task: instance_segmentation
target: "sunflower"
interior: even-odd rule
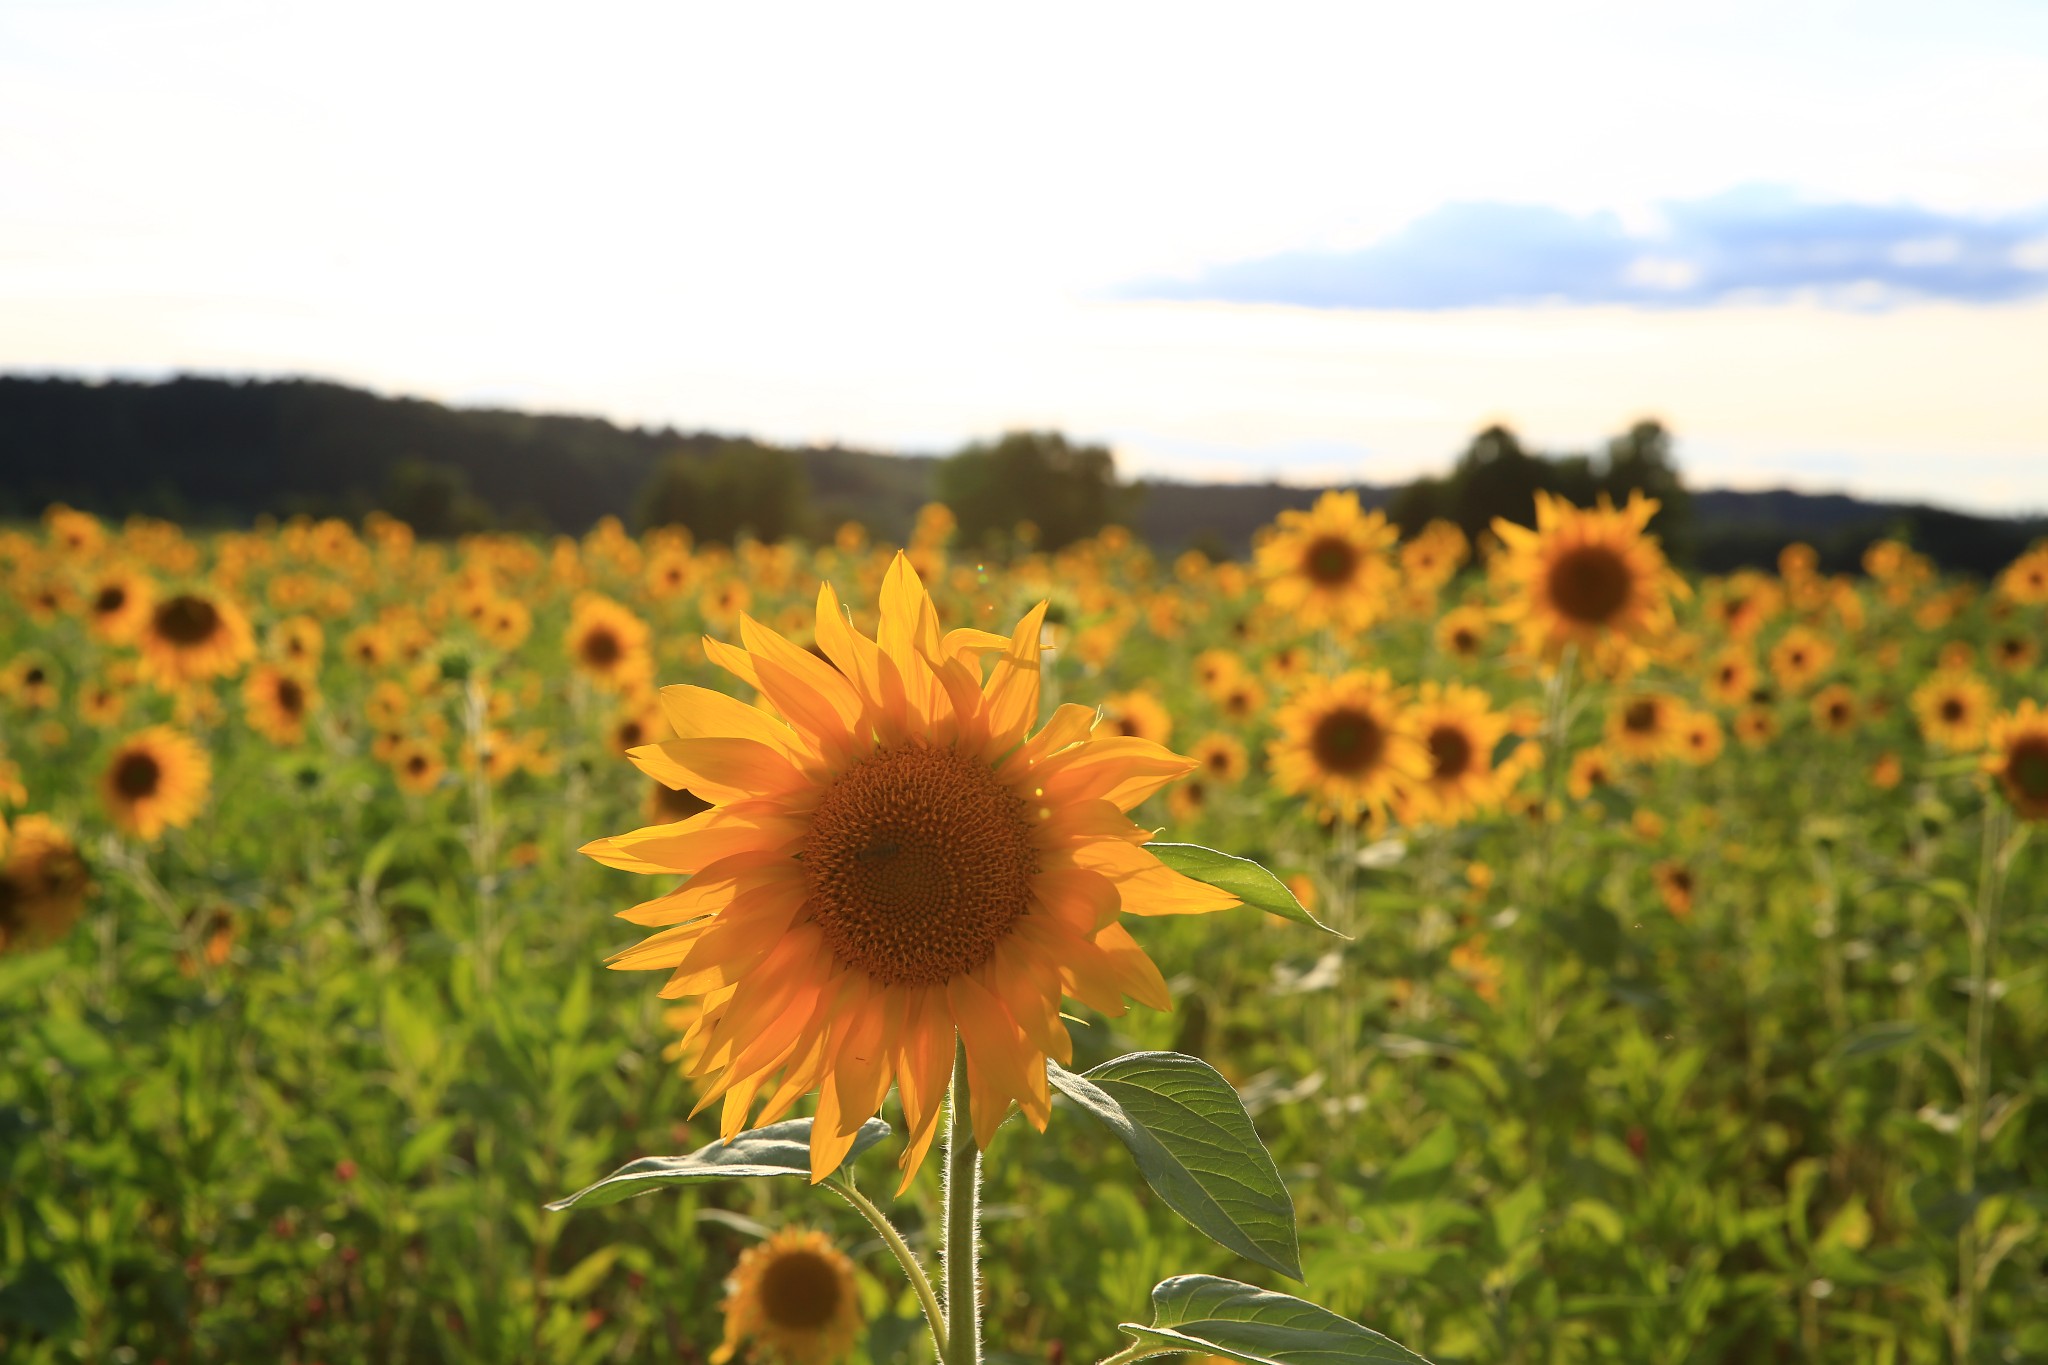
[[[1996,777],[2018,816],[2029,821],[2048,819],[2048,713],[2028,699],[2012,711],[2001,714],[1990,725],[1988,737],[1989,754],[1984,761],[1985,769]]]
[[[1409,583],[1432,594],[1451,578],[1471,554],[1470,542],[1459,526],[1447,520],[1435,519],[1399,548],[1399,559],[1402,571]]]
[[[1244,667],[1239,657],[1231,650],[1220,648],[1210,648],[1197,655],[1194,665],[1194,678],[1197,685],[1205,694],[1213,698],[1219,697],[1244,676]]]
[[[532,629],[532,613],[523,601],[512,597],[495,596],[490,598],[475,624],[482,637],[495,648],[507,652],[515,650],[526,640]]]
[[[116,826],[145,840],[156,840],[166,828],[187,826],[197,817],[210,788],[211,764],[206,752],[190,737],[168,726],[155,726],[135,734],[117,748],[103,773],[100,794]]]
[[[48,658],[38,652],[20,655],[0,671],[0,696],[4,696],[20,709],[32,711],[45,710],[55,706],[58,700],[56,673]]]
[[[693,577],[693,561],[687,545],[673,543],[658,547],[649,556],[645,572],[645,579],[648,595],[655,600],[669,600],[679,595],[689,587]]]
[[[647,817],[651,823],[659,824],[680,822],[711,809],[711,805],[688,790],[672,788],[659,781],[650,780],[646,804]]]
[[[1998,580],[1997,590],[2006,599],[2019,605],[2037,605],[2048,602],[2048,540],[2034,545],[2005,569]]]
[[[1223,784],[1235,784],[1245,777],[1249,769],[1249,760],[1244,744],[1234,736],[1218,732],[1211,732],[1198,741],[1192,748],[1191,755],[1197,762],[1199,771],[1208,778]]]
[[[397,655],[397,643],[382,623],[370,622],[357,627],[348,634],[343,643],[343,654],[365,672],[378,670],[390,663]]]
[[[606,865],[652,874],[693,874],[681,889],[623,913],[659,933],[611,960],[615,970],[669,970],[664,998],[709,997],[701,1105],[723,1099],[722,1133],[742,1131],[772,1076],[759,1123],[773,1121],[813,1089],[820,1095],[811,1141],[813,1179],[833,1172],[894,1081],[907,1119],[906,1185],[930,1147],[957,1042],[964,1046],[974,1136],[984,1148],[1014,1101],[1041,1131],[1051,1115],[1045,1060],[1073,1055],[1059,1007],[1064,994],[1109,1014],[1122,1014],[1126,998],[1168,1009],[1163,979],[1117,917],[1225,910],[1239,900],[1169,869],[1142,847],[1149,837],[1122,814],[1195,767],[1146,738],[1097,733],[1090,708],[1062,705],[1037,735],[1042,604],[1007,638],[972,629],[940,634],[935,607],[905,556],[897,555],[882,583],[878,640],[856,633],[828,582],[819,588],[815,636],[829,663],[744,617],[741,648],[706,639],[708,658],[758,690],[784,719],[700,686],[663,688],[662,708],[679,737],[631,755],[648,775],[714,803],[694,818],[594,842],[584,850]],[[989,652],[998,656],[984,683],[980,663]]]
[[[1744,707],[1736,716],[1733,723],[1733,728],[1737,738],[1746,748],[1757,749],[1770,742],[1778,734],[1779,726],[1776,714],[1765,704],[1753,703]]]
[[[1495,749],[1510,730],[1510,718],[1492,709],[1489,696],[1478,688],[1457,684],[1425,683],[1406,717],[1407,728],[1425,744],[1431,766],[1426,777],[1410,786],[1406,793],[1405,812],[1416,819],[1450,825],[1476,811],[1498,803],[1501,793],[1492,760]]]
[[[1613,785],[1615,778],[1612,755],[1603,747],[1595,745],[1582,749],[1573,755],[1567,775],[1567,790],[1573,798],[1581,801],[1589,799],[1596,789]]]
[[[265,664],[253,670],[243,686],[244,715],[251,728],[275,744],[294,745],[303,740],[307,719],[319,702],[318,694],[304,678],[277,666]]]
[[[1825,687],[1815,694],[1810,704],[1812,717],[1817,728],[1827,735],[1840,736],[1853,732],[1859,718],[1859,710],[1854,693],[1845,684],[1835,683]]]
[[[1720,721],[1713,714],[1692,710],[1685,717],[1679,728],[1676,752],[1682,760],[1695,767],[1707,765],[1719,756],[1724,746],[1724,735]]]
[[[1260,715],[1265,708],[1267,698],[1265,688],[1255,679],[1248,676],[1238,680],[1217,699],[1217,706],[1227,718],[1240,724],[1248,724]]]
[[[1501,997],[1501,985],[1505,975],[1504,964],[1498,956],[1487,950],[1487,934],[1478,933],[1450,949],[1448,965],[1478,997],[1490,1005],[1498,1005]]]
[[[285,618],[272,626],[269,638],[273,652],[289,667],[302,673],[318,672],[324,648],[324,633],[318,621],[309,616],[300,615]]]
[[[1794,626],[1785,633],[1771,649],[1769,659],[1772,674],[1779,687],[1790,694],[1802,691],[1816,680],[1833,661],[1834,646],[1823,637],[1803,626]]]
[[[390,747],[385,759],[401,789],[414,794],[421,794],[433,790],[440,782],[446,770],[446,762],[439,748],[419,738],[400,738]]]
[[[1110,696],[1101,705],[1101,724],[1111,734],[1146,740],[1156,744],[1164,744],[1170,735],[1172,727],[1172,714],[1148,691],[1131,691]]]
[[[1998,666],[2010,672],[2023,672],[2032,667],[2037,655],[2037,647],[2031,638],[2023,634],[2009,633],[2000,636],[1991,646],[1991,654]]]
[[[1434,636],[1438,649],[1447,655],[1465,661],[1477,660],[1484,651],[1490,626],[1489,618],[1481,608],[1463,605],[1444,614],[1435,627]]]
[[[1684,865],[1670,859],[1658,863],[1653,870],[1653,876],[1659,893],[1669,911],[1674,917],[1682,920],[1690,917],[1696,891],[1693,873]]]
[[[1937,747],[1954,751],[1972,750],[1981,746],[1994,704],[1991,688],[1977,675],[1967,671],[1946,670],[1932,675],[1913,692],[1910,702],[1924,737]]]
[[[1278,710],[1275,720],[1281,734],[1268,746],[1275,785],[1285,793],[1312,796],[1345,819],[1355,819],[1362,810],[1382,819],[1389,804],[1430,775],[1432,764],[1427,746],[1409,727],[1400,696],[1385,671],[1370,672],[1359,669],[1330,680],[1314,680]]]
[[[1362,513],[1356,492],[1325,491],[1309,510],[1284,509],[1256,554],[1257,567],[1268,585],[1267,602],[1310,628],[1328,625],[1354,630],[1364,629],[1378,619],[1397,580],[1389,552],[1399,536],[1380,511]]]
[[[1198,820],[1207,808],[1211,794],[1205,779],[1199,772],[1184,779],[1171,788],[1167,794],[1168,810],[1174,820],[1183,824],[1190,824]]]
[[[641,703],[629,706],[621,710],[614,719],[608,735],[609,746],[618,754],[625,755],[635,748],[672,737],[657,705]]]
[[[1741,649],[1727,649],[1716,655],[1709,665],[1706,676],[1706,691],[1712,699],[1724,705],[1738,705],[1746,699],[1754,689],[1760,676],[1756,665],[1748,653]]]
[[[141,574],[118,569],[99,575],[86,598],[87,624],[97,638],[112,643],[125,644],[133,640],[150,614],[152,593],[150,581]]]
[[[1308,650],[1301,646],[1291,644],[1278,647],[1267,656],[1263,666],[1266,673],[1275,682],[1285,686],[1307,676],[1311,663]]]
[[[1551,655],[1568,643],[1595,646],[1639,640],[1661,634],[1671,624],[1670,596],[1685,593],[1684,583],[1670,570],[1657,540],[1645,530],[1660,504],[1633,492],[1625,508],[1616,510],[1604,495],[1595,509],[1579,509],[1564,499],[1540,491],[1535,494],[1536,525],[1533,530],[1499,518],[1492,523],[1506,550],[1497,572],[1514,593],[1501,616],[1517,624],[1527,648]]]
[[[726,1289],[724,1341],[710,1357],[711,1365],[727,1365],[743,1342],[751,1341],[774,1365],[830,1365],[851,1355],[863,1326],[853,1263],[820,1232],[786,1229],[744,1252]]]
[[[1628,759],[1640,762],[1655,761],[1674,753],[1684,709],[1678,699],[1668,694],[1656,692],[1637,692],[1625,696],[1609,710],[1605,730],[1606,742],[1613,751]]]
[[[1880,754],[1871,767],[1869,776],[1872,784],[1876,789],[1888,791],[1896,788],[1903,779],[1903,764],[1895,752],[1887,751]]]
[[[254,654],[254,640],[249,622],[237,606],[225,598],[195,589],[155,600],[138,635],[143,672],[166,691],[186,683],[232,675]]]
[[[1709,596],[1704,610],[1708,618],[1717,622],[1728,636],[1737,639],[1745,639],[1751,636],[1783,606],[1783,591],[1773,580],[1753,571],[1744,571],[1731,576],[1719,584]]]
[[[651,669],[647,626],[628,609],[602,594],[586,593],[577,598],[572,609],[572,619],[565,636],[565,647],[574,666],[605,687],[616,688],[646,679]]]
[[[24,816],[9,829],[3,820],[0,825],[0,920],[0,953],[43,946],[63,936],[77,920],[90,885],[87,869],[68,834],[46,815],[34,814]]]

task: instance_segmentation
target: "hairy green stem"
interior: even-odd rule
[[[980,1157],[973,1130],[964,1043],[956,1042],[956,1058],[948,1105],[945,1160],[943,1273],[945,1277],[947,1338],[942,1365],[981,1365],[981,1311],[978,1269],[978,1233]]]
[[[1964,1196],[1975,1195],[1988,1088],[1987,1050],[1992,1021],[1996,934],[2007,864],[2015,848],[2009,841],[2010,815],[2005,805],[1994,798],[1985,811],[1976,905],[1967,922],[1970,989],[1967,1022],[1960,1163],[1958,1186]],[[1959,1230],[1957,1254],[1957,1299],[1951,1323],[1952,1344],[1957,1365],[1966,1365],[1972,1358],[1981,1317],[1980,1286],[1980,1236],[1974,1203]]]
[[[944,1361],[947,1339],[945,1319],[932,1284],[922,1265],[900,1232],[881,1209],[858,1190],[849,1176],[833,1176],[824,1183],[862,1214],[889,1247],[912,1285],[933,1334],[935,1349]]]

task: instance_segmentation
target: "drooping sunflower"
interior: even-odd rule
[[[1615,778],[1612,756],[1605,748],[1595,745],[1580,750],[1572,756],[1567,776],[1567,790],[1573,798],[1581,801],[1589,799],[1596,789],[1613,785]]]
[[[1380,617],[1398,578],[1389,554],[1399,534],[1380,511],[1362,512],[1356,492],[1325,491],[1308,511],[1290,509],[1280,512],[1271,533],[1257,549],[1256,564],[1267,585],[1267,603],[1309,627],[1329,625],[1352,630],[1364,629]]]
[[[116,826],[145,840],[156,840],[166,828],[187,826],[197,817],[210,788],[212,762],[196,741],[170,726],[155,726],[133,735],[116,749],[102,775],[101,794],[109,814]]]
[[[820,1232],[787,1228],[743,1252],[726,1290],[724,1340],[710,1358],[712,1365],[727,1365],[742,1344],[749,1342],[774,1365],[831,1365],[851,1355],[863,1325],[853,1263]]]
[[[1987,739],[1989,751],[1983,766],[1996,778],[2019,817],[2028,821],[2048,820],[2048,713],[2030,699],[1993,719]]]
[[[631,611],[612,599],[593,592],[578,596],[572,608],[572,619],[565,636],[565,646],[572,662],[578,669],[606,687],[618,688],[646,678],[652,667],[648,649],[649,628]]]
[[[254,654],[254,639],[250,624],[238,606],[226,598],[197,588],[156,599],[138,635],[143,673],[166,690],[192,682],[232,675]]]
[[[1633,492],[1626,506],[1618,510],[1603,496],[1597,508],[1583,509],[1540,490],[1535,496],[1536,526],[1532,529],[1498,518],[1493,525],[1506,550],[1497,572],[1511,594],[1500,615],[1517,625],[1527,649],[1549,655],[1571,642],[1590,647],[1632,642],[1659,635],[1672,623],[1670,598],[1687,590],[1670,568],[1656,539],[1645,530],[1660,504]]]
[[[10,826],[0,820],[0,953],[39,947],[61,938],[77,920],[90,885],[89,874],[69,835],[46,815],[30,813]]]
[[[1970,671],[1944,670],[1929,677],[1912,694],[1911,705],[1924,737],[1936,747],[1953,751],[1973,750],[1981,746],[1995,705],[1992,691],[1982,678]]]
[[[1362,811],[1383,819],[1390,804],[1430,774],[1432,764],[1426,746],[1409,725],[1402,698],[1386,672],[1356,670],[1328,680],[1314,679],[1279,709],[1274,720],[1281,734],[1268,747],[1275,785],[1283,792],[1311,797],[1346,819],[1356,819]]]
[[[251,728],[275,744],[295,745],[303,739],[308,718],[319,702],[318,694],[302,676],[274,665],[265,664],[253,669],[243,686],[244,715]]]
[[[1689,867],[1675,861],[1667,860],[1657,864],[1653,870],[1653,876],[1659,893],[1669,911],[1674,917],[1682,920],[1690,917],[1696,892],[1695,880]]]
[[[1406,718],[1409,730],[1426,746],[1430,766],[1427,775],[1407,788],[1403,812],[1417,820],[1451,825],[1472,813],[1496,805],[1502,794],[1492,761],[1494,751],[1511,727],[1511,718],[1492,709],[1490,696],[1479,688],[1458,684],[1424,683]]]
[[[1644,762],[1656,761],[1670,755],[1675,750],[1684,708],[1676,697],[1661,692],[1643,691],[1624,695],[1609,709],[1605,729],[1605,741],[1613,751],[1633,761]]]
[[[820,1092],[811,1145],[814,1180],[833,1172],[893,1081],[907,1119],[906,1184],[933,1140],[957,1038],[964,1047],[975,1137],[985,1147],[1013,1101],[1041,1131],[1051,1114],[1045,1060],[1073,1055],[1059,1007],[1063,994],[1113,1015],[1130,999],[1167,1009],[1164,981],[1117,916],[1213,912],[1238,899],[1166,868],[1124,813],[1195,766],[1145,738],[1100,733],[1090,707],[1063,705],[1037,734],[1042,606],[1025,615],[1010,638],[970,629],[940,634],[935,607],[906,557],[896,556],[882,582],[878,639],[855,632],[829,583],[819,589],[815,635],[824,660],[744,617],[741,649],[707,638],[707,657],[759,691],[781,718],[704,687],[663,688],[662,708],[679,738],[633,752],[633,761],[652,777],[713,803],[693,818],[593,842],[584,851],[607,865],[646,873],[691,875],[684,887],[622,914],[660,932],[610,961],[613,969],[670,971],[663,998],[707,997],[703,1105],[721,1099],[724,1134],[784,1115],[805,1093]],[[984,682],[979,661],[998,655]]]
[[[152,587],[147,576],[128,570],[116,569],[98,576],[86,598],[88,626],[96,637],[107,642],[124,644],[133,640],[148,618],[151,609]]]

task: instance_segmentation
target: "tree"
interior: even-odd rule
[[[1660,509],[1650,523],[1650,530],[1659,535],[1667,552],[1675,558],[1689,557],[1692,547],[1692,507],[1672,454],[1672,439],[1667,429],[1653,418],[1635,422],[1629,431],[1608,441],[1599,478],[1600,491],[1606,491],[1617,505],[1624,503],[1631,492],[1638,491],[1660,503]]]
[[[414,459],[404,459],[391,468],[382,502],[383,509],[424,537],[445,539],[490,528],[493,519],[489,508],[472,493],[466,473],[456,467]]]
[[[643,529],[675,525],[686,527],[699,542],[733,543],[745,534],[770,543],[797,535],[808,529],[810,489],[804,470],[792,452],[745,441],[728,441],[708,456],[673,452],[654,469],[638,500],[638,519]]]
[[[1054,551],[1127,518],[1134,508],[1135,491],[1117,481],[1112,452],[1105,446],[1072,444],[1058,431],[1012,431],[992,444],[974,442],[940,464],[935,477],[936,496],[954,512],[962,542],[969,545],[999,544],[1027,520],[1037,528],[1037,546]]]

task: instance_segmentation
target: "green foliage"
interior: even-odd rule
[[[1302,1300],[1213,1276],[1180,1276],[1160,1283],[1152,1293],[1153,1319],[1150,1324],[1123,1323],[1122,1330],[1157,1353],[1186,1352],[1218,1355],[1250,1365],[1429,1365],[1420,1357],[1385,1337]]]
[[[810,1178],[810,1118],[785,1121],[712,1143],[683,1157],[642,1157],[576,1193],[546,1205],[552,1211],[564,1211],[580,1205],[599,1206],[616,1203],[662,1189],[727,1180],[787,1177]],[[872,1118],[863,1125],[844,1161],[849,1163],[890,1134],[889,1124]]]
[[[1240,1255],[1297,1280],[1301,1279],[1293,1203],[1237,1092],[1212,1068],[1197,1059],[1161,1051],[1123,1056],[1078,1076],[1049,1062],[1050,1081],[1061,1094],[1097,1118],[1125,1144],[1150,1188],[1170,1207],[1211,1238]]]
[[[1074,445],[1056,431],[1018,431],[1007,433],[994,443],[973,443],[939,465],[935,480],[936,497],[954,512],[963,544],[988,547],[1006,544],[1022,521],[1036,527],[1035,545],[1053,551],[1127,518],[1134,504],[1132,491],[1117,482],[1112,454],[1106,446]]]
[[[682,525],[700,542],[734,544],[744,535],[771,543],[811,531],[810,481],[793,453],[744,442],[730,442],[708,457],[679,453],[668,456],[655,470],[637,501],[637,521],[645,529]]]

